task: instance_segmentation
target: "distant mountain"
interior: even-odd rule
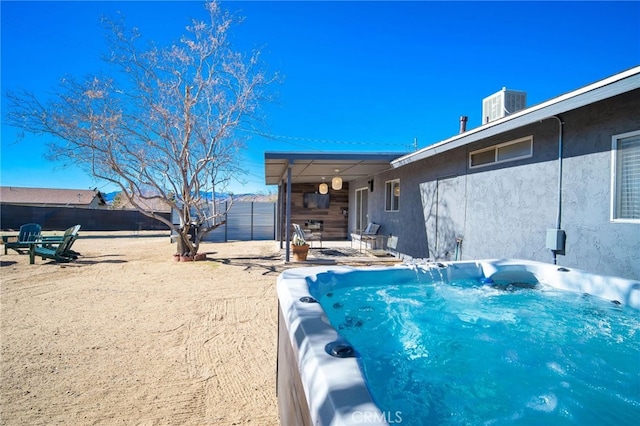
[[[234,194],[233,197],[234,201],[249,202],[277,202],[277,194]]]
[[[104,198],[107,203],[108,204],[112,204],[113,201],[120,191],[113,191],[115,192],[106,193],[102,193]]]

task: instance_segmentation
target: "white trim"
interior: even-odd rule
[[[525,137],[503,143],[490,146],[491,147],[484,148],[470,152],[468,156],[469,165],[469,169],[473,169],[519,160],[533,157],[533,134]],[[498,151],[503,147],[520,143],[525,141],[529,141],[529,153],[515,157],[501,160],[498,159]],[[482,153],[494,150],[494,162],[486,163],[475,165],[472,164],[472,155]]]
[[[610,221],[614,223],[625,223],[640,224],[640,219],[616,218],[618,201],[617,196],[618,189],[617,182],[617,149],[619,140],[640,135],[640,130],[628,132],[622,134],[612,135],[611,156],[611,175],[610,217]]]
[[[363,197],[362,193],[365,191],[368,193],[370,193],[368,186],[363,187],[354,189],[354,222],[355,229],[364,229],[363,225],[367,223],[368,217],[362,217],[363,203],[362,199]],[[367,216],[368,214],[368,206],[366,206],[367,210]],[[368,201],[368,194],[367,196],[367,203]]]

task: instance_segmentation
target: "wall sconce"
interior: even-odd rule
[[[341,190],[342,188],[342,178],[338,176],[335,176],[332,180],[332,189],[335,190]],[[339,171],[339,169],[335,169],[335,170],[336,175]]]
[[[328,193],[328,185],[325,181],[325,177],[322,177],[323,182],[319,185],[319,193],[324,195]]]
[[[372,192],[373,192],[374,186],[374,180],[370,180],[368,181],[369,187],[369,191]]]

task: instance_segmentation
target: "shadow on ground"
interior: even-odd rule
[[[207,260],[227,265],[243,267],[245,271],[254,270],[262,270],[262,275],[266,275],[272,273],[279,273],[287,269],[287,266],[282,263],[282,256],[278,254],[272,254],[274,255],[262,256],[251,256],[231,257],[207,259]]]

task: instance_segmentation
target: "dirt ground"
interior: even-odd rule
[[[175,249],[168,236],[149,233],[133,236],[84,233],[73,246],[83,255],[76,261],[67,265],[36,259],[36,265],[29,265],[28,256],[12,252],[1,256],[0,331],[1,344],[0,425],[72,425],[236,425],[240,424],[279,425],[276,395],[277,306],[276,279],[284,267],[276,242],[204,243],[200,251],[207,253],[207,260],[196,262],[175,262],[171,259]]]

